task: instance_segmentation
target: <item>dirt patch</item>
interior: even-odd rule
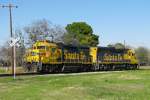
[[[142,79],[140,77],[133,75],[123,75],[125,74],[118,76],[118,79],[131,80],[135,80]]]

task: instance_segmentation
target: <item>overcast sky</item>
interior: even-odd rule
[[[19,8],[14,8],[13,11],[13,29],[21,28],[27,25],[36,20],[45,18],[46,19],[50,21],[54,24],[58,24],[64,27],[68,24],[73,22],[76,21],[84,21],[91,25],[93,29],[95,34],[99,35],[100,39],[100,44],[98,45],[105,46],[110,43],[122,42],[122,44],[125,39],[127,44],[132,46],[134,47],[141,46],[145,46],[149,48],[150,48],[149,42],[150,34],[150,0],[0,0],[0,4],[4,4],[7,5],[9,1],[10,2],[14,4],[19,6]],[[9,30],[9,24],[8,9],[0,8],[0,45],[1,45],[7,40],[8,40],[10,35]]]

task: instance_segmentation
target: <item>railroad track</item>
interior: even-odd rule
[[[44,74],[33,72],[31,73],[17,73],[16,76],[29,75],[42,75]],[[13,76],[13,74],[0,74],[0,77],[4,77]]]
[[[35,72],[32,72],[28,73],[16,73],[16,76],[22,76],[35,75],[40,75],[53,74],[61,74],[59,73],[53,73],[55,72],[51,73],[41,73]],[[13,74],[0,74],[0,77],[4,77],[13,76]]]
[[[110,73],[115,72],[113,73],[121,72],[125,72],[123,71],[98,71],[94,72],[82,72],[78,73],[74,72],[70,72],[64,73],[66,72],[54,73],[39,73],[35,72],[25,73],[17,73],[16,76],[22,76],[35,75],[50,75],[50,74],[55,76],[55,75],[59,76],[70,75],[77,75],[90,74],[104,73]],[[5,77],[14,76],[12,74],[0,74],[0,77]]]

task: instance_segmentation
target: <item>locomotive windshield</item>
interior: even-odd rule
[[[36,52],[31,52],[31,56],[35,56],[39,54]]]
[[[37,49],[45,49],[47,47],[45,46],[37,46]]]

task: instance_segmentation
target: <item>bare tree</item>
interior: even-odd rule
[[[0,52],[0,59],[2,62],[0,63],[5,64],[6,64],[6,62],[9,67],[11,63],[11,49],[8,44],[9,43],[6,43],[1,47]]]
[[[16,46],[16,54],[17,66],[21,66],[23,58],[24,53],[25,53],[24,38],[22,34],[21,30],[17,30],[16,29],[15,34],[14,36],[17,37],[15,38],[20,37],[20,41],[18,42],[18,46]],[[1,47],[0,52],[0,60],[4,63],[6,64],[6,62],[8,66],[10,66],[11,60],[11,48],[8,43],[8,41],[6,41],[6,43]]]
[[[41,19],[43,20],[38,20],[32,23],[32,24],[25,27],[24,28],[25,33],[27,33],[28,38],[27,43],[28,41],[28,44],[32,45],[34,42],[40,39],[49,39],[56,42],[61,41],[62,43],[63,39],[62,41],[62,36],[64,35],[65,31],[65,29],[59,25],[54,25],[49,21],[45,19]]]
[[[18,28],[15,32],[15,36],[16,38],[20,38],[20,39],[17,46],[16,47],[16,56],[17,64],[18,66],[22,66],[23,62],[23,57],[25,53],[25,48],[24,39],[23,32],[19,29]]]
[[[145,47],[139,47],[134,51],[136,51],[136,55],[138,59],[140,64],[143,65],[148,65],[150,60],[149,57],[149,50]]]

